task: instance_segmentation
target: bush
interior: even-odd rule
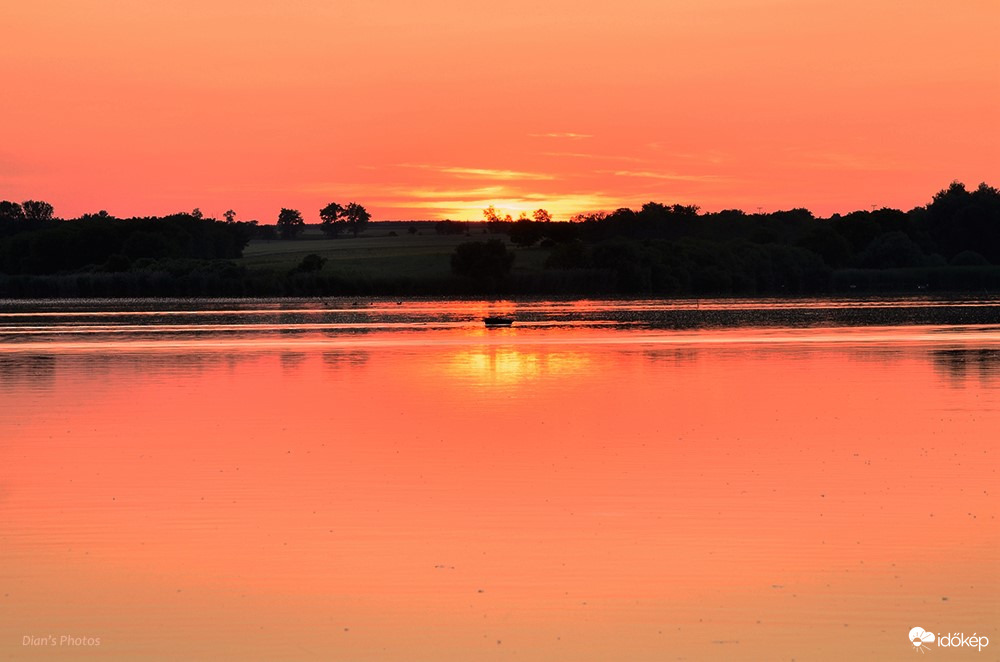
[[[484,242],[467,242],[457,246],[451,258],[451,269],[456,275],[468,277],[480,281],[496,281],[506,276],[510,271],[515,257],[501,240],[494,239]]]
[[[327,259],[316,254],[307,254],[302,260],[292,271],[292,273],[310,273],[320,271],[326,263]]]
[[[981,266],[991,264],[984,256],[977,252],[970,250],[966,250],[957,254],[951,259],[950,264],[954,266]]]

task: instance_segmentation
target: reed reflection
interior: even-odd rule
[[[995,386],[1000,382],[1000,349],[970,348],[954,348],[931,351],[931,358],[936,369],[945,376],[956,386],[962,386],[969,380],[975,378],[984,385]]]
[[[56,357],[49,355],[4,356],[0,354],[0,388],[10,391],[22,388],[37,389],[48,389],[53,386],[56,373]]]

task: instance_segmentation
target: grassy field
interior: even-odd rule
[[[350,277],[404,277],[417,279],[446,277],[450,275],[450,257],[458,245],[465,242],[500,238],[506,242],[506,237],[478,234],[466,235],[442,235],[431,232],[393,235],[366,233],[356,238],[348,236],[331,239],[319,233],[308,232],[294,240],[253,240],[244,251],[243,264],[249,268],[285,273],[297,266],[304,256],[315,253],[327,259],[322,272]],[[541,270],[548,252],[538,248],[518,249],[508,242],[508,248],[516,253],[513,269],[514,273]]]

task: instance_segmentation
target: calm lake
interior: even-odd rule
[[[377,300],[0,302],[0,657],[11,659],[440,661],[445,660],[913,660],[910,629],[990,637],[982,652],[921,644],[939,659],[997,659],[1000,648],[1000,529],[997,518],[1000,417],[1000,303],[901,299],[868,301],[393,301]],[[484,315],[514,316],[512,328],[486,329]]]

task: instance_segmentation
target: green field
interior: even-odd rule
[[[513,269],[515,273],[541,270],[548,252],[539,248],[516,248],[503,236],[476,234],[466,235],[443,235],[425,231],[418,234],[401,233],[397,236],[390,236],[386,233],[367,232],[358,237],[346,236],[330,239],[320,233],[308,231],[298,238],[290,240],[253,240],[245,249],[241,263],[251,269],[275,272],[287,272],[297,266],[304,256],[315,253],[327,259],[322,272],[347,277],[378,278],[393,278],[402,277],[418,279],[446,277],[450,276],[450,256],[458,245],[465,242],[501,238],[516,255]]]

